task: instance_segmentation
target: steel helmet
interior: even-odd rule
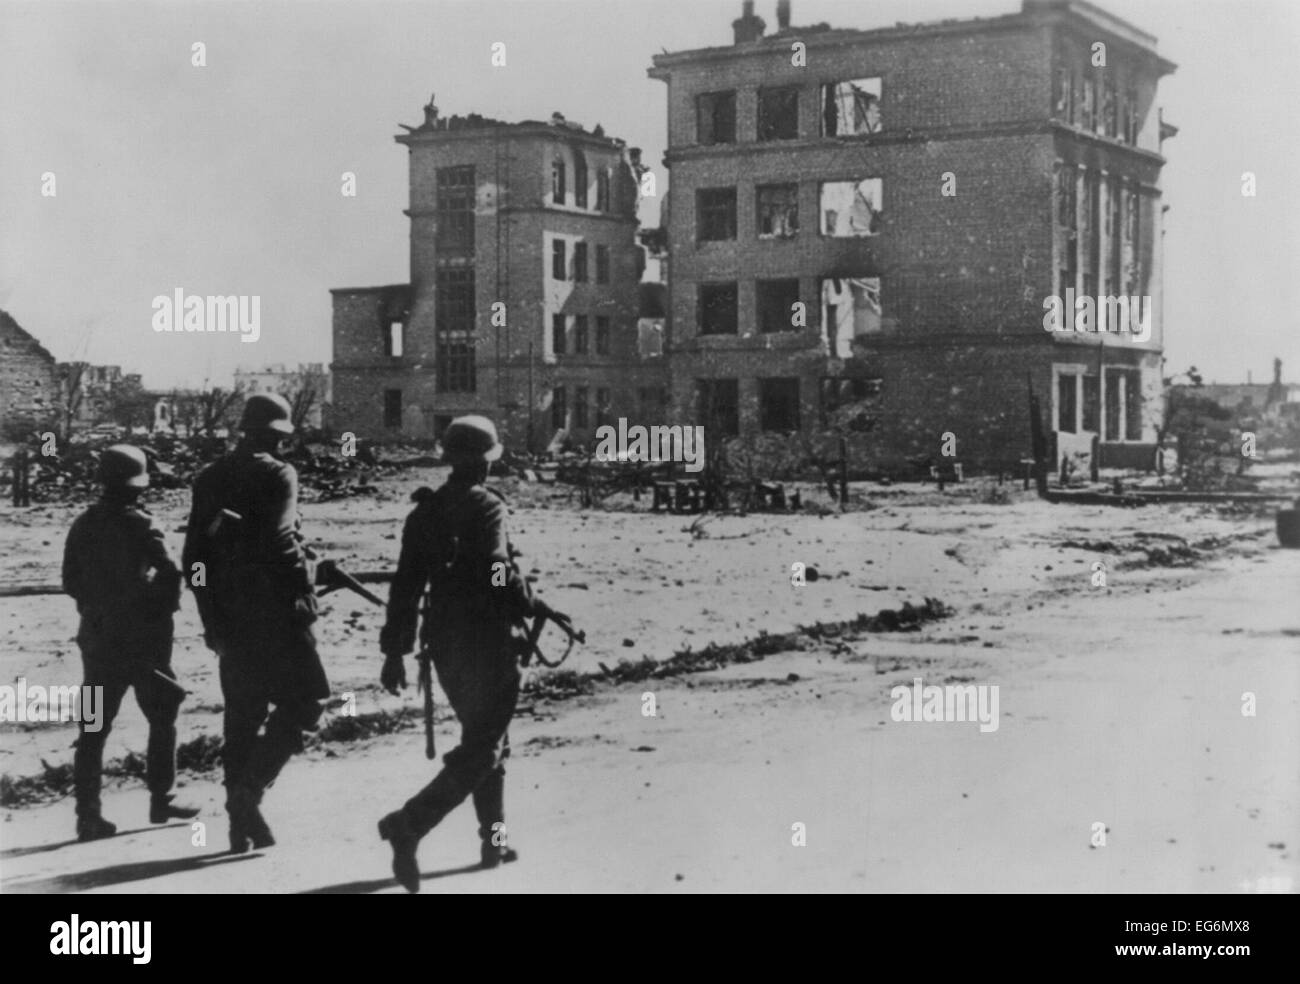
[[[293,433],[290,404],[282,395],[271,393],[262,393],[249,396],[245,402],[240,422],[239,429],[246,432],[252,430],[269,430],[288,435]]]
[[[483,416],[471,415],[457,418],[450,423],[442,435],[443,460],[451,463],[465,459],[491,461],[499,459],[504,450],[498,438],[497,430],[491,420]]]
[[[97,472],[99,481],[106,486],[116,488],[146,488],[149,483],[147,459],[143,451],[132,445],[120,444],[108,447],[101,453]]]

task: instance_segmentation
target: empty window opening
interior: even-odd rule
[[[767,432],[790,432],[799,430],[800,423],[799,390],[799,378],[767,378],[758,380],[759,388],[759,407],[760,429]]]
[[[552,175],[552,193],[553,203],[559,205],[565,204],[566,194],[566,168],[564,160],[557,157],[553,162]]]
[[[567,280],[566,257],[566,241],[557,238],[552,241],[552,266],[551,271],[552,279],[561,281]]]
[[[399,429],[402,424],[402,389],[385,389],[384,394],[384,408],[383,413],[384,427],[388,429]]]
[[[736,282],[703,284],[699,285],[699,318],[700,334],[737,334],[737,317],[738,292]]]
[[[820,210],[821,235],[835,237],[861,237],[877,235],[881,228],[883,201],[883,181],[877,178],[850,181],[826,182],[820,186]]]
[[[706,189],[697,191],[697,208],[698,240],[705,241],[732,240],[736,238],[736,192],[734,188]]]
[[[844,136],[876,133],[881,131],[883,124],[881,108],[881,79],[877,77],[846,81],[822,85],[823,136]]]
[[[798,187],[794,184],[759,186],[756,191],[757,197],[756,207],[758,223],[758,235],[762,238],[784,238],[796,235],[798,228]]]
[[[794,326],[795,306],[799,301],[799,280],[795,278],[774,280],[761,280],[757,282],[757,297],[759,329],[762,333],[788,332],[799,330]]]
[[[835,358],[850,358],[853,354],[852,344],[855,338],[879,332],[882,327],[881,279],[877,277],[838,277],[821,279],[822,325],[828,353]]]
[[[736,119],[736,95],[734,91],[703,94],[697,97],[697,142],[702,145],[727,144],[735,142]]]
[[[758,109],[757,132],[759,141],[796,139],[798,135],[798,89],[793,87],[760,89],[758,95]]]
[[[725,437],[739,436],[739,388],[737,379],[702,379],[697,381],[698,405],[698,417],[702,420],[706,435]]]

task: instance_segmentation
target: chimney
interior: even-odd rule
[[[778,29],[783,30],[788,29],[790,25],[791,7],[790,0],[778,0],[777,7],[777,19]]]
[[[760,18],[754,15],[754,5],[753,0],[744,0],[742,7],[742,17],[733,21],[734,41],[736,45],[756,41],[762,38],[766,23]]]

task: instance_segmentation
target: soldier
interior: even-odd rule
[[[115,445],[102,452],[97,470],[103,496],[74,521],[66,542],[62,568],[63,589],[75,600],[81,618],[77,640],[83,656],[84,686],[101,688],[102,716],[98,730],[90,731],[83,712],[74,758],[74,777],[78,840],[87,841],[113,836],[117,827],[102,817],[100,795],[104,744],[127,690],[134,687],[136,699],[149,724],[146,780],[151,796],[149,817],[152,824],[195,817],[199,810],[173,803],[170,792],[175,778],[176,721],[184,692],[170,668],[174,613],[179,607],[180,575],[168,554],[162,535],[137,499],[148,484],[147,459],[142,451],[131,445]]]
[[[385,657],[380,682],[394,695],[406,684],[403,656],[414,648],[418,603],[428,588],[420,644],[431,653],[438,678],[462,726],[461,744],[444,757],[444,769],[400,809],[379,822],[379,833],[393,848],[393,874],[410,893],[419,891],[418,841],[468,796],[472,798],[479,825],[481,865],[486,868],[517,859],[517,853],[506,844],[503,807],[504,761],[509,752],[507,729],[513,715],[521,681],[517,658],[525,639],[523,621],[526,616],[548,617],[565,623],[569,620],[535,597],[511,558],[503,499],[484,485],[491,463],[503,453],[493,423],[484,417],[470,416],[454,419],[443,436],[444,460],[453,467],[448,481],[434,493],[426,490],[405,523],[401,552],[379,645]]]
[[[259,809],[263,794],[293,754],[302,750],[304,731],[314,729],[323,711],[320,701],[331,694],[311,626],[318,614],[312,572],[299,529],[296,470],[278,457],[281,441],[293,431],[288,401],[275,394],[256,394],[247,399],[240,424],[242,437],[235,450],[202,471],[195,483],[183,559],[199,608],[207,645],[217,653],[225,705],[223,754],[231,851],[238,853],[276,843]]]

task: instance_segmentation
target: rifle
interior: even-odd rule
[[[526,647],[522,653],[521,664],[527,668],[534,656],[541,665],[550,668],[557,668],[567,659],[576,643],[586,643],[585,631],[575,630],[568,618],[563,616],[557,617],[558,613],[550,612],[548,614],[535,616],[528,632]],[[542,655],[538,642],[547,620],[553,621],[567,636],[569,645],[557,661],[549,661]]]
[[[349,590],[378,606],[385,607],[385,602],[375,594],[367,589],[354,577],[346,572],[334,561],[326,559],[319,562],[316,568],[315,584],[323,588],[319,595],[323,596],[336,590],[345,589]]]

